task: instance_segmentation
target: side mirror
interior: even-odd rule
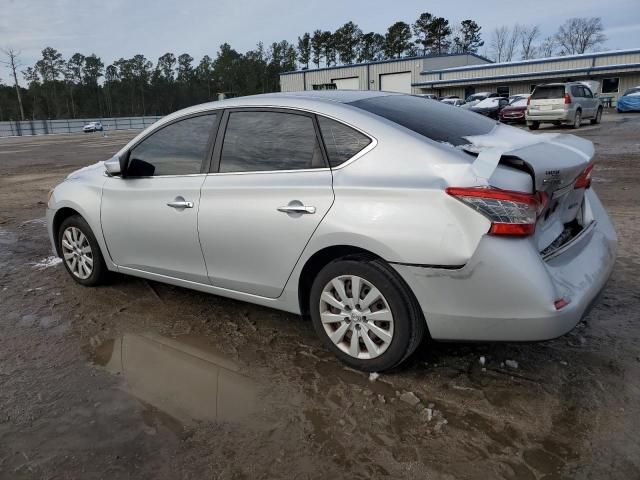
[[[117,176],[121,175],[121,164],[119,156],[115,156],[105,161],[104,164],[106,171],[109,176]]]
[[[120,176],[124,177],[128,167],[130,152],[126,151],[123,155],[115,155],[104,163],[106,171],[109,176]]]

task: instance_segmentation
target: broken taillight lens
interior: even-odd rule
[[[488,233],[493,235],[520,236],[527,236],[533,234],[538,216],[544,208],[548,197],[544,194],[529,194],[487,187],[448,187],[446,192],[487,217],[491,222],[491,228]]]
[[[574,189],[589,188],[591,185],[592,169],[593,171],[594,164],[591,164],[581,173],[576,180],[574,184]]]

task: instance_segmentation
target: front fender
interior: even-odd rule
[[[78,181],[70,179],[59,184],[54,190],[48,203],[47,214],[48,231],[53,245],[57,246],[57,234],[54,230],[54,224],[56,216],[61,209],[68,208],[73,210],[83,217],[90,227],[99,245],[108,269],[117,271],[117,267],[111,257],[103,235],[100,218],[101,212],[102,187],[107,179],[103,177],[99,180],[90,182]],[[54,253],[59,254],[56,247]]]

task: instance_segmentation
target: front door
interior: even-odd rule
[[[229,111],[220,130],[225,132],[222,142],[218,142],[214,156],[214,173],[207,176],[202,188],[199,222],[200,239],[211,282],[214,286],[271,298],[278,297],[308,241],[333,202],[332,175],[322,152],[313,115],[292,111],[261,109],[240,109]]]
[[[170,124],[156,131],[132,148],[129,158],[129,166],[123,177],[109,177],[104,184],[101,211],[102,226],[108,250],[117,266],[203,283],[209,283],[198,236],[197,217],[200,200],[200,190],[205,178],[202,169],[211,152],[212,133],[216,122],[216,114],[211,113],[187,118]]]

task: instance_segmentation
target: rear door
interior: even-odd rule
[[[586,86],[582,86],[583,94],[583,99],[584,103],[588,109],[588,117],[595,117],[597,110],[598,100],[594,96],[591,90]]]
[[[198,222],[201,243],[210,281],[214,286],[270,298],[278,297],[304,248],[316,228],[333,203],[332,175],[320,140],[314,115],[293,110],[271,109],[231,109],[226,112],[215,149],[212,170],[203,184]]]
[[[571,85],[570,88],[572,98],[572,102],[579,106],[582,111],[582,118],[587,118],[591,115],[591,111],[587,100],[584,95],[584,88],[580,85]]]

